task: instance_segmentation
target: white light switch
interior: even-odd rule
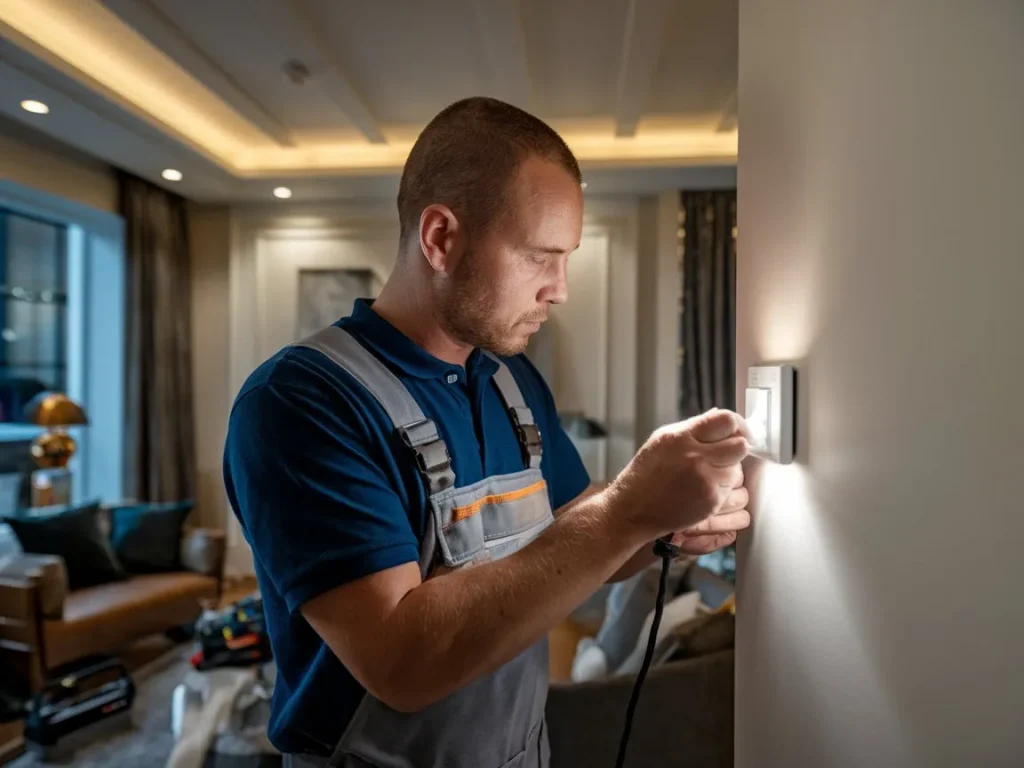
[[[776,366],[758,366],[749,368],[745,402],[745,417],[751,433],[752,450],[756,454],[782,464],[792,463],[794,450],[794,394],[795,372],[791,365]]]
[[[764,388],[747,388],[746,393],[746,419],[750,432],[751,446],[754,451],[760,453],[767,453],[770,449],[770,412],[771,390]]]

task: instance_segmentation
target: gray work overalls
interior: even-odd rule
[[[447,449],[437,429],[390,370],[344,330],[333,325],[297,343],[319,351],[346,370],[374,395],[388,414],[428,487],[430,510],[419,563],[423,579],[430,577],[435,565],[452,568],[509,555],[536,538],[553,520],[546,486],[540,470],[541,448],[540,432],[509,369],[499,359],[494,381],[506,406],[523,452],[524,470],[493,477],[459,488]],[[548,687],[548,650],[546,638],[495,672],[480,678],[423,710],[412,714],[397,712],[366,692],[331,757],[285,756],[285,768],[363,767],[394,768],[547,768],[550,759],[544,716]]]

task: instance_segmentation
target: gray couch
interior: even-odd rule
[[[725,768],[733,766],[734,698],[734,657],[731,641],[723,644],[719,638],[716,644],[719,649],[703,655],[652,667],[645,681],[633,724],[626,764],[631,768]],[[613,768],[629,701],[635,681],[635,676],[616,676],[592,682],[552,684],[546,712],[552,752],[552,768]],[[703,603],[717,608],[733,591],[732,585],[700,567],[692,567],[686,575],[681,591],[700,591]]]

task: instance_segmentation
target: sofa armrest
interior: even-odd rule
[[[730,649],[712,655],[670,663],[651,669],[643,687],[633,723],[626,767],[656,766],[663,768],[729,768],[733,765],[734,705],[734,652]],[[577,765],[595,768],[611,768],[615,763],[628,704],[636,678],[629,674],[583,683],[556,683],[551,685],[547,706],[547,721],[552,754],[551,768],[570,768]]]
[[[18,680],[10,679],[9,686],[18,683],[24,686],[24,694],[41,690],[45,675],[44,645],[42,635],[43,619],[40,604],[40,590],[34,578],[17,579],[0,576],[0,649],[0,668],[14,672]]]
[[[185,529],[181,542],[181,560],[184,567],[191,572],[214,578],[219,582],[222,580],[226,550],[226,536],[224,531],[207,528]]]
[[[42,617],[51,620],[59,620],[63,618],[64,608],[69,588],[66,564],[59,555],[22,554],[0,558],[0,578],[9,582],[18,582],[35,585],[39,592],[39,601]]]

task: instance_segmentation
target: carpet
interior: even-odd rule
[[[193,649],[187,645],[177,647],[134,672],[136,695],[129,721],[113,730],[106,730],[57,761],[47,761],[30,752],[10,763],[8,768],[147,768],[163,768],[175,747],[175,739],[171,729],[171,712],[173,692],[191,669],[189,657]],[[203,768],[230,768],[245,766],[272,768],[281,764],[280,755],[252,754],[259,751],[238,742],[247,740],[265,741],[265,724],[269,706],[251,708],[246,717],[249,733],[228,732],[218,736]]]

